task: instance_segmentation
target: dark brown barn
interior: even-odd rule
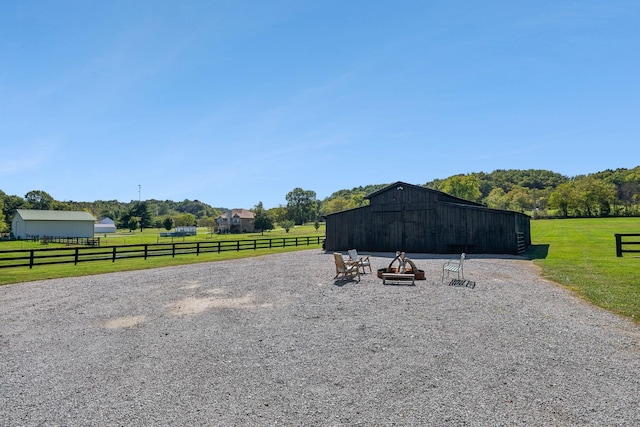
[[[343,251],[354,248],[359,251],[382,252],[404,251],[410,253],[454,253],[519,254],[531,243],[529,216],[516,212],[488,208],[483,205],[458,198],[439,191],[401,182],[397,182],[368,195],[369,206],[333,213],[326,216],[326,234],[325,249],[329,251]]]

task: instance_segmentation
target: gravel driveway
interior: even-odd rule
[[[465,276],[476,283],[475,288],[451,286],[440,283],[442,257],[409,255],[428,277],[414,286],[382,285],[374,269],[388,266],[393,254],[373,254],[374,273],[363,276],[360,282],[334,282],[333,254],[309,251],[159,269],[0,286],[0,424],[8,426],[53,425],[80,426],[179,425],[183,426],[306,425],[323,426],[460,425],[639,426],[640,422],[640,326],[585,303],[557,285],[541,279],[531,262],[520,259],[470,257],[465,263]]]

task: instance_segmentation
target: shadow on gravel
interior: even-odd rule
[[[334,286],[341,287],[345,286],[347,284],[359,284],[359,281],[354,279],[347,279],[349,280],[342,279],[338,279],[334,281]]]

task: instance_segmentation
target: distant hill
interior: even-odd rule
[[[431,181],[421,185],[473,201],[480,202],[492,208],[506,209],[529,213],[535,216],[577,216],[640,215],[640,166],[630,169],[623,168],[570,177],[552,171],[535,169],[519,170],[496,170],[490,173],[476,172],[464,175],[457,175]],[[322,211],[325,214],[364,205],[368,202],[363,197],[389,184],[376,184],[337,191],[322,201]]]

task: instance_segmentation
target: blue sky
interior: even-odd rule
[[[268,208],[286,204],[285,195],[296,187],[315,191],[320,200],[341,189],[400,181],[419,184],[457,174],[502,169],[547,169],[569,176],[640,165],[640,4],[637,0],[525,1],[301,1],[64,1],[3,0],[0,7],[0,191],[22,197],[30,190],[44,190],[60,201],[130,200],[199,200],[216,207],[251,208],[260,201]]]

